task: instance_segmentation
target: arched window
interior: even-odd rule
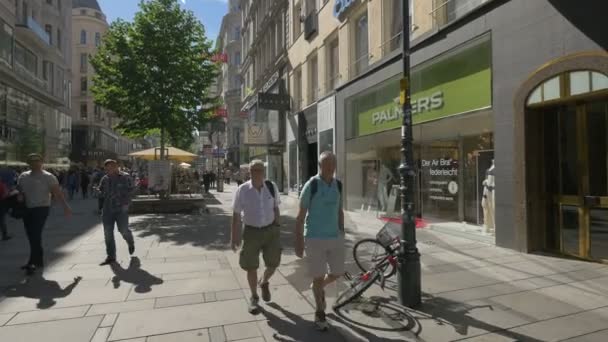
[[[535,105],[550,101],[577,96],[579,96],[603,90],[608,90],[608,76],[595,71],[582,70],[565,73],[546,80],[532,91],[529,96],[526,103],[528,105]]]
[[[87,41],[87,32],[85,30],[81,30],[80,37],[80,44],[85,45],[86,45]]]

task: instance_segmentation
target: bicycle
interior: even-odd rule
[[[349,281],[349,288],[340,294],[333,305],[333,309],[336,310],[351,302],[362,295],[373,284],[378,281],[383,290],[385,281],[396,273],[399,260],[402,256],[401,251],[401,246],[405,241],[401,240],[399,236],[393,236],[388,229],[389,224],[386,224],[377,234],[375,239],[364,239],[357,242],[353,249],[353,256],[356,263],[362,272],[354,278],[347,274],[346,277]],[[364,258],[364,253],[369,247],[373,248],[371,262],[369,265]]]

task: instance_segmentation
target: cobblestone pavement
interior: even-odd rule
[[[160,342],[165,341],[239,341],[243,342],[284,341],[538,341],[607,341],[608,334],[608,267],[598,264],[521,253],[432,231],[418,230],[419,249],[422,255],[423,306],[417,311],[398,306],[395,281],[390,279],[384,292],[377,285],[370,288],[363,299],[330,316],[333,328],[327,333],[315,332],[311,323],[314,312],[310,281],[306,276],[303,262],[293,255],[293,236],[296,199],[284,196],[282,240],[285,248],[281,266],[271,282],[273,301],[262,305],[263,310],[258,316],[247,313],[246,297],[248,293],[245,275],[238,267],[238,255],[228,249],[230,209],[233,186],[227,186],[224,193],[215,193],[208,200],[210,214],[188,215],[139,215],[131,219],[137,247],[134,257],[129,257],[125,242],[116,234],[119,265],[102,267],[98,265],[105,257],[102,228],[98,216],[94,214],[95,200],[74,200],[75,217],[68,221],[62,218],[60,209],[54,209],[44,234],[47,267],[42,275],[26,278],[18,268],[27,259],[28,247],[20,222],[9,220],[9,226],[15,238],[0,245],[0,342],[43,341],[47,342],[98,341]],[[349,251],[358,239],[373,235],[381,226],[376,220],[349,213],[347,220],[347,247]],[[329,306],[345,285],[339,283],[327,289]],[[350,257],[346,267],[353,273],[357,269]]]

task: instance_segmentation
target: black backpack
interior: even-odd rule
[[[274,184],[269,180],[265,180],[264,182],[269,191],[273,198],[275,198],[276,197],[275,192]]]
[[[311,192],[309,200],[309,207],[310,209],[310,205],[314,196],[318,191],[318,179],[314,177],[312,177],[311,180]],[[342,183],[340,180],[336,179],[337,185],[339,192],[339,193],[342,198]]]

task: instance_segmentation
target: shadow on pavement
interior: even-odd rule
[[[100,224],[99,216],[94,213],[97,205],[96,200],[90,199],[86,200],[74,200],[69,202],[74,212],[72,219],[65,219],[60,205],[54,204],[42,234],[42,242],[44,250],[44,257],[46,268],[50,269],[63,258],[70,255],[71,249],[62,249],[73,240],[87,234],[94,228]],[[18,284],[25,279],[25,273],[18,268],[28,260],[29,248],[22,221],[7,217],[8,232],[14,237],[10,240],[2,242],[0,248],[0,287]]]
[[[81,280],[83,278],[79,277],[75,278],[71,284],[62,289],[58,283],[58,282],[45,279],[41,273],[37,272],[26,280],[26,282],[14,287],[9,287],[4,294],[7,297],[23,297],[27,298],[38,299],[37,308],[40,309],[48,309],[52,307],[56,304],[56,299],[68,297]]]
[[[372,341],[403,341],[377,337],[372,331],[397,332],[420,341],[425,341],[420,336],[423,330],[422,320],[431,320],[440,326],[446,325],[453,327],[455,332],[464,337],[469,337],[469,327],[506,337],[517,341],[538,342],[542,341],[525,335],[496,326],[473,317],[469,315],[473,310],[487,308],[493,311],[492,305],[471,305],[423,293],[423,304],[419,309],[413,310],[399,305],[397,296],[383,297],[373,297],[356,301],[330,315],[331,318],[345,325],[362,337]]]
[[[267,324],[276,332],[273,336],[273,340],[281,342],[306,341],[313,341],[320,342],[327,341],[329,342],[344,341],[343,337],[334,331],[322,332],[316,331],[313,322],[303,319],[302,317],[284,309],[276,303],[271,303],[267,305],[285,315],[286,319],[281,318],[261,307],[261,312],[267,319]]]
[[[116,263],[111,264],[111,269],[115,275],[112,279],[112,282],[115,289],[120,287],[121,281],[135,285],[133,290],[137,293],[145,293],[150,292],[153,285],[159,285],[163,283],[163,280],[150,274],[150,273],[142,269],[141,268],[141,260],[137,257],[132,257],[128,269],[124,269],[120,264]]]

